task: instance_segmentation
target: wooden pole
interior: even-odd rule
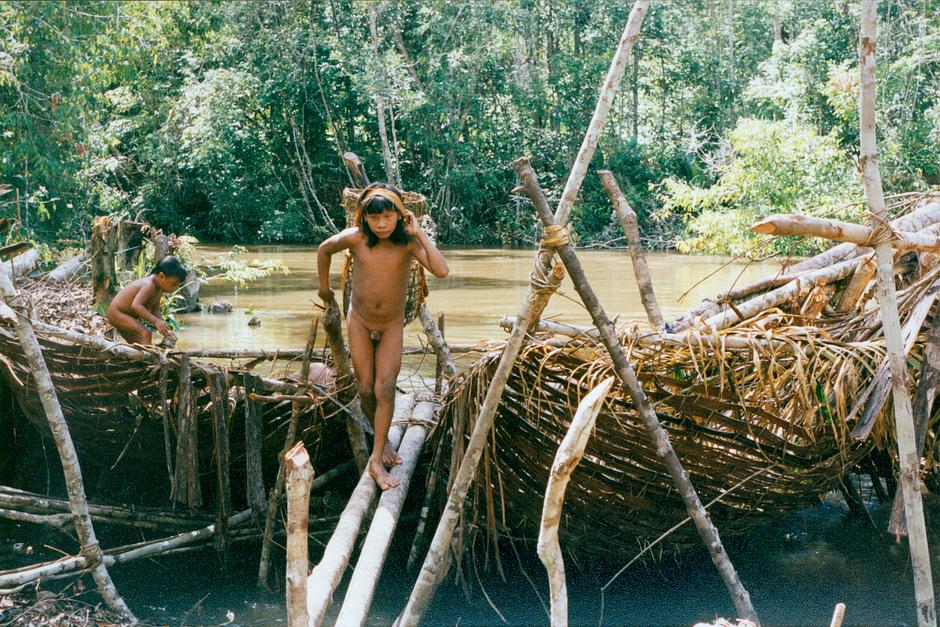
[[[548,573],[550,593],[552,627],[568,626],[566,583],[564,561],[559,541],[558,532],[566,489],[572,473],[582,458],[597,417],[614,379],[609,376],[582,399],[568,430],[556,453],[546,487],[537,550],[538,554]]]
[[[935,316],[931,329],[924,344],[922,366],[913,404],[913,414],[915,425],[916,450],[919,458],[922,454],[929,421],[933,408],[940,379],[940,316]],[[896,490],[894,496],[888,528],[889,533],[897,535],[907,535],[904,505],[903,490]],[[877,484],[881,480],[873,476],[872,481]]]
[[[212,406],[211,419],[213,430],[214,457],[216,473],[216,493],[217,509],[215,547],[225,560],[227,556],[227,520],[231,514],[230,455],[230,445],[228,433],[228,391],[226,385],[226,370],[222,369],[208,372],[207,377]]]
[[[929,550],[922,502],[919,485],[919,454],[917,450],[903,340],[898,315],[893,272],[893,254],[886,232],[875,248],[877,263],[877,293],[890,363],[900,472],[900,480],[904,501],[915,590],[918,623],[920,627],[937,625]],[[860,149],[859,160],[866,199],[876,227],[887,224],[887,216],[878,164],[876,132],[876,74],[877,0],[862,0],[859,59],[861,73],[860,102]]]
[[[263,427],[257,401],[252,398],[256,385],[256,376],[246,373],[243,378],[245,397],[244,401],[245,415],[245,434],[246,450],[245,454],[246,472],[246,499],[255,516],[265,510],[266,504],[264,488],[262,456],[263,442]]]
[[[436,356],[438,364],[440,364],[441,372],[444,378],[449,378],[456,374],[457,370],[455,363],[450,350],[444,338],[442,330],[436,323],[426,304],[422,304],[419,310],[419,316],[424,330]]]
[[[304,404],[294,402],[282,452],[275,483],[270,493],[266,507],[266,518],[259,565],[257,584],[259,588],[267,589],[268,576],[276,517],[278,512],[280,499],[286,481],[285,468],[286,460],[284,456],[294,447],[299,418]],[[319,323],[319,318],[312,318],[301,369],[301,384],[306,385],[309,372],[310,355],[314,345]]]
[[[137,619],[118,593],[102,560],[102,552],[98,542],[88,508],[78,457],[48,369],[34,331],[27,316],[23,313],[23,305],[5,270],[0,269],[0,294],[8,306],[16,312],[15,327],[17,337],[29,364],[31,373],[59,454],[65,478],[72,515],[81,546],[81,551],[91,569],[99,592],[108,606],[132,624],[137,624]]]
[[[314,473],[310,459],[302,441],[298,441],[294,447],[284,456],[287,469],[287,530],[286,599],[288,614],[288,627],[307,627],[308,620],[306,587],[309,564],[308,553],[308,526],[310,493],[314,478]]]
[[[326,546],[320,561],[308,577],[307,584],[309,623],[310,627],[317,627],[322,621],[331,602],[333,593],[341,580],[355,546],[360,528],[378,493],[378,487],[371,475],[363,471],[360,479],[352,493]],[[410,395],[397,395],[395,409],[388,440],[397,448],[405,429],[399,424],[410,417],[415,406],[414,397]]]
[[[392,470],[392,475],[400,480],[400,486],[382,492],[367,535],[363,543],[358,561],[348,586],[345,598],[336,622],[337,625],[363,625],[366,620],[402,508],[408,493],[410,482],[427,435],[427,424],[433,417],[435,407],[433,402],[420,402],[415,409],[413,419],[417,422],[407,428],[399,452],[403,462]]]
[[[552,282],[562,273],[552,268],[553,251],[539,250],[530,282],[530,286],[518,316],[519,325],[511,333],[489,387],[461,464],[450,491],[447,504],[410,597],[395,625],[408,626],[417,625],[450,565],[450,542],[465,501],[467,492],[474,476],[506,382],[529,328],[537,322],[557,284]],[[566,222],[577,196],[598,142],[633,46],[638,38],[643,19],[649,6],[649,0],[635,0],[602,88],[590,123],[565,185],[554,219],[560,226]]]
[[[333,364],[335,372],[337,396],[342,400],[349,401],[353,399],[357,393],[349,355],[342,333],[339,307],[334,299],[327,310],[323,318],[324,326],[333,359]],[[363,429],[352,417],[347,416],[346,425],[350,447],[360,472],[364,471],[368,463],[369,449]],[[365,421],[365,417],[360,417],[361,421]]]
[[[657,455],[665,466],[684,502],[688,511],[722,578],[740,617],[759,623],[747,591],[743,586],[722,544],[718,531],[712,523],[656,415],[639,383],[618,339],[612,324],[589,283],[572,246],[565,239],[556,249],[597,329],[612,361],[616,374],[628,392]],[[536,208],[548,234],[555,227],[553,217],[528,159],[521,158],[514,161],[513,165]]]
[[[178,423],[178,431],[175,476],[172,497],[176,502],[185,504],[192,510],[202,505],[202,498],[198,462],[198,423],[194,414],[194,392],[191,377],[191,367],[189,357],[183,354],[180,358],[177,401]]]
[[[620,189],[612,172],[603,169],[597,174],[608,194],[611,204],[615,207],[628,243],[628,247],[643,306],[647,313],[650,322],[657,331],[663,332],[665,328],[665,323],[656,298],[649,269],[640,238],[637,216]]]

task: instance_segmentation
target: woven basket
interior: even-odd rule
[[[405,308],[405,321],[406,325],[416,318],[428,292],[424,269],[417,261],[413,259],[412,263]],[[342,204],[345,211],[347,228],[355,226],[355,220],[358,213],[358,199],[363,189],[344,188],[342,196]],[[342,276],[343,311],[348,312],[351,301],[351,289],[353,273],[353,266],[352,255],[346,250],[346,259]],[[427,203],[425,196],[417,192],[402,192],[402,197],[406,208],[419,218],[425,214]]]

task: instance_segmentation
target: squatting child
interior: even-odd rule
[[[188,270],[176,256],[167,256],[157,263],[149,276],[134,281],[119,291],[112,301],[107,312],[107,319],[128,343],[148,344],[152,343],[152,333],[145,323],[151,326],[165,337],[171,334],[162,316],[160,307],[162,294],[174,292],[186,278]]]
[[[369,460],[368,471],[382,490],[399,486],[399,481],[388,473],[386,468],[401,463],[400,457],[386,442],[393,412],[396,383],[401,365],[406,298],[412,258],[416,260],[435,276],[442,278],[450,272],[445,259],[421,228],[414,214],[405,208],[400,192],[391,185],[378,183],[365,188],[359,198],[359,211],[355,226],[348,228],[324,241],[318,248],[317,263],[319,295],[328,306],[335,297],[329,283],[331,255],[346,249],[350,250],[354,261],[350,310],[347,314],[348,341],[363,411],[373,422],[375,434],[373,450]]]

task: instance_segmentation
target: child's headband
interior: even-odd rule
[[[381,197],[387,200],[393,204],[401,215],[404,215],[406,209],[399,195],[392,191],[384,188],[372,188],[365,193],[359,204],[360,208],[356,220],[357,225],[361,223],[363,210],[367,202],[374,197]]]

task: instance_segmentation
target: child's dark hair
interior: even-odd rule
[[[373,195],[367,200],[365,205],[361,204],[363,199],[372,189],[384,189],[392,192],[399,196],[404,204],[401,191],[388,183],[373,183],[364,189],[359,196],[360,214],[361,218],[359,226],[362,232],[367,238],[367,246],[371,248],[379,242],[379,238],[372,231],[365,219],[366,214],[380,214],[387,210],[398,212],[398,209],[392,201],[381,196]],[[400,218],[388,240],[397,245],[407,245],[410,239],[405,229],[404,220]]]
[[[188,273],[188,269],[183,264],[178,257],[171,255],[165,257],[155,265],[151,273],[153,276],[161,272],[168,277],[176,277],[182,285],[185,281],[186,277]]]

